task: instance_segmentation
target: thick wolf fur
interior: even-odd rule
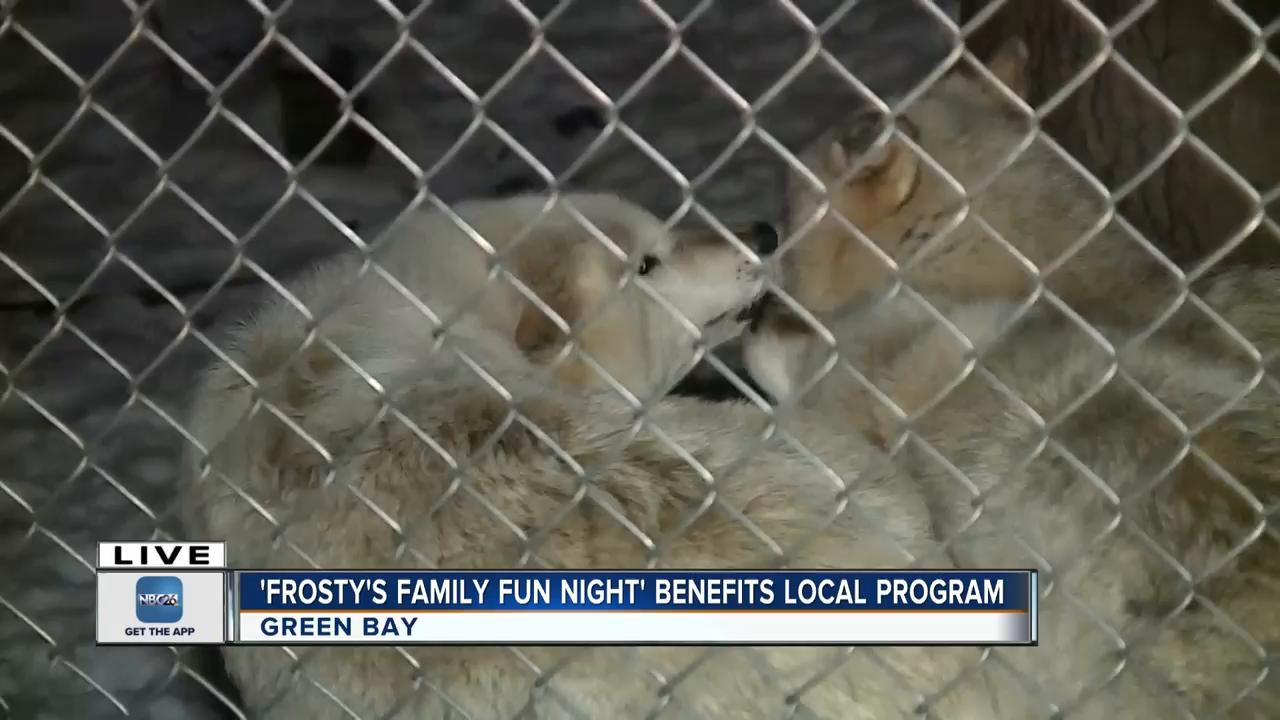
[[[1280,497],[1280,412],[1274,377],[1262,379],[1254,348],[1273,369],[1280,344],[1280,271],[1244,268],[1206,276],[1191,288],[1246,344],[1192,301],[1170,313],[1181,294],[1174,273],[1114,223],[1044,280],[1068,309],[1043,298],[1034,303],[1035,277],[992,235],[992,229],[1038,267],[1051,266],[1103,217],[1105,203],[1043,140],[1037,140],[985,188],[1031,127],[1010,106],[1021,80],[1021,46],[1013,42],[990,63],[991,75],[1014,92],[1001,94],[981,73],[955,73],[941,81],[898,119],[898,135],[876,142],[885,124],[859,116],[805,152],[806,173],[797,173],[790,188],[795,246],[783,249],[784,289],[806,312],[775,301],[744,342],[747,367],[762,387],[785,404],[824,414],[890,450],[925,487],[937,533],[960,566],[1053,568],[1042,608],[1041,647],[993,650],[1028,679],[1030,701],[1006,717],[1040,717],[1059,707],[1074,717],[1162,717],[1227,709],[1227,718],[1280,717],[1280,692],[1269,660],[1280,646],[1280,550],[1274,517]],[[916,152],[919,148],[975,193],[966,216],[961,195]],[[880,253],[900,263],[920,253],[898,287]],[[835,349],[858,373],[833,360]]]
[[[275,299],[233,333],[227,357],[210,368],[197,389],[191,427],[200,446],[186,459],[185,510],[192,535],[228,541],[231,561],[242,567],[509,568],[529,565],[589,569],[661,566],[689,568],[950,566],[932,537],[927,506],[916,484],[865,442],[826,426],[822,416],[792,418],[812,456],[769,436],[769,418],[753,406],[672,399],[651,402],[645,427],[636,432],[637,410],[589,362],[559,363],[563,342],[534,302],[493,280],[486,253],[444,213],[411,216],[378,258],[421,303],[437,311],[490,286],[471,314],[452,324],[439,348],[435,323],[391,284],[369,273],[340,292],[362,264],[356,257],[334,261],[291,289],[303,305],[327,313],[316,331],[333,345],[318,343],[291,302]],[[992,718],[987,676],[974,649],[705,648],[238,648],[225,650],[228,666],[253,716],[315,719],[337,717],[636,718],[660,711],[674,717],[729,718],[779,717],[878,718],[913,716],[923,704],[936,718]],[[570,195],[568,201],[633,259],[648,254],[652,288],[695,323],[692,332],[634,284],[616,288],[636,260],[618,261],[558,203],[523,243],[509,242],[548,202],[539,197],[455,205],[455,213],[506,254],[506,264],[555,312],[577,327],[577,345],[641,400],[664,389],[694,356],[693,334],[735,320],[762,289],[757,263],[728,243],[699,236],[676,242],[650,214],[610,196]],[[462,348],[487,377],[449,349]]]
[[[891,450],[926,492],[937,535],[962,567],[1043,567],[1052,589],[1042,604],[1040,648],[994,651],[1031,677],[1038,701],[1008,717],[1039,717],[1054,703],[1085,717],[1176,715],[1179,702],[1201,714],[1226,706],[1259,681],[1266,663],[1257,653],[1280,645],[1280,568],[1274,531],[1265,524],[1280,498],[1280,421],[1276,393],[1240,366],[1209,363],[1187,346],[1151,339],[1116,365],[1092,336],[1066,317],[1035,312],[1015,321],[1019,306],[984,304],[954,310],[951,330],[917,307],[902,307],[891,327],[904,338],[896,353],[859,366],[859,342],[876,343],[865,325],[847,320],[830,325],[851,363],[910,419],[905,422],[843,367],[837,367],[798,401],[806,411],[827,415],[835,425],[861,429],[873,442]],[[827,365],[830,349],[818,336],[770,313],[747,341],[748,365],[754,369],[769,354],[770,371],[756,376],[767,391],[792,400]],[[1227,715],[1244,718],[1276,716],[1274,678],[1268,679]],[[961,334],[981,353],[981,367],[975,367]]]
[[[789,181],[790,224],[797,237],[781,258],[789,294],[810,312],[831,315],[871,306],[903,283],[940,308],[976,301],[1055,303],[1036,294],[1050,292],[1087,322],[1098,324],[1115,342],[1155,333],[1181,340],[1192,335],[1214,354],[1248,360],[1251,353],[1194,302],[1184,300],[1182,275],[1160,252],[1112,214],[1104,191],[1044,135],[1014,100],[1025,92],[1025,47],[1012,41],[990,62],[986,75],[962,66],[931,87],[891,124],[876,112],[864,112],[833,128],[800,155],[806,172],[792,172]],[[1202,298],[1216,313],[1232,312],[1231,322],[1246,338],[1275,339],[1280,322],[1280,269],[1238,269],[1195,274],[1187,289]]]

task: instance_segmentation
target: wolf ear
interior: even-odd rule
[[[824,163],[829,178],[842,178],[847,187],[858,192],[871,204],[868,211],[888,213],[900,208],[914,193],[920,172],[920,159],[898,135],[894,135],[869,147],[868,143],[876,140],[863,129],[854,129],[849,132],[843,133],[828,146]],[[914,127],[905,118],[898,118],[898,132],[915,133]]]
[[[567,324],[572,326],[583,318],[595,297],[599,297],[602,269],[598,263],[589,262],[577,253],[550,263],[539,263],[536,272],[522,273],[525,283],[549,309],[553,311]],[[558,323],[544,311],[541,305],[523,297],[523,304],[515,332],[515,341],[520,350],[530,355],[545,353],[558,347],[568,338]]]
[[[996,50],[986,64],[988,69],[999,81],[1020,98],[1026,100],[1028,91],[1028,75],[1029,51],[1023,39],[1014,37],[1007,40]]]
[[[515,333],[515,341],[520,350],[528,354],[536,354],[544,352],[557,345],[566,337],[559,325],[539,305],[525,298]],[[580,315],[577,299],[571,288],[566,286],[548,292],[541,288],[532,287],[539,299],[568,325],[573,325]]]

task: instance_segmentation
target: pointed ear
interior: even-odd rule
[[[572,326],[582,319],[601,292],[600,286],[603,281],[599,263],[588,262],[580,253],[572,253],[569,257],[561,258],[557,262],[539,263],[535,271],[521,273],[522,279],[546,306],[556,313],[564,323]],[[542,354],[558,348],[567,338],[560,325],[537,304],[521,295],[522,307],[515,331],[515,343],[522,351],[530,355]]]
[[[520,350],[530,355],[540,354],[560,345],[567,337],[559,324],[537,303],[522,296],[522,307],[515,332],[515,341]],[[571,327],[582,315],[578,294],[570,282],[543,282],[528,284],[545,306],[555,313]]]
[[[1028,89],[1028,74],[1029,52],[1024,40],[1015,37],[1007,40],[996,50],[987,62],[987,68],[997,79],[1020,98],[1026,100]]]
[[[559,325],[535,303],[525,299],[515,333],[515,342],[520,349],[527,354],[539,354],[556,346],[565,336]],[[570,326],[576,321],[572,296],[563,294],[551,298],[539,293],[539,297]]]
[[[826,150],[825,163],[829,178],[843,178],[847,187],[856,191],[871,205],[865,209],[875,215],[891,212],[901,207],[914,193],[921,170],[921,160],[896,133],[882,142],[868,147],[869,142],[875,142],[876,136],[869,137],[865,129],[855,129],[839,136]],[[903,117],[898,121],[898,132],[916,133],[914,126]],[[850,175],[846,175],[855,164],[858,168]]]

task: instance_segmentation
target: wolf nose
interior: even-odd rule
[[[770,255],[777,250],[780,240],[779,233],[773,224],[765,222],[756,222],[749,229],[749,237],[752,248],[756,253],[762,256]]]

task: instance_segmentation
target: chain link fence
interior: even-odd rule
[[[786,176],[800,166],[799,152],[856,108],[910,102],[926,93],[952,65],[976,60],[964,44],[1008,9],[1005,3],[980,3],[960,20],[958,4],[922,0],[721,2],[476,0],[265,1],[0,0],[0,354],[0,711],[11,717],[244,717],[236,691],[208,650],[94,647],[91,549],[98,540],[185,539],[175,511],[179,453],[194,440],[183,423],[192,377],[220,351],[217,325],[241,317],[297,271],[366,239],[414,208],[444,207],[463,198],[550,188],[614,190],[679,224],[731,227],[747,222],[787,223]],[[1231,179],[1230,188],[1244,200],[1246,220],[1181,278],[1182,287],[1258,233],[1276,233],[1267,211],[1280,187],[1241,173],[1193,132],[1198,119],[1248,76],[1280,71],[1270,44],[1278,23],[1229,0],[1203,2],[1248,38],[1244,52],[1198,97],[1158,101],[1178,130],[1118,187],[1102,190],[1113,212],[1184,148]],[[1126,33],[1160,10],[1157,2],[1136,2],[1102,20],[1084,2],[1055,2],[1090,31],[1099,49],[1047,98],[1031,98],[1039,123],[1107,66],[1158,99],[1161,90],[1113,48]],[[1266,668],[1243,678],[1223,716],[1267,681]],[[707,377],[743,372],[731,352],[694,370]],[[530,683],[553,686],[560,667],[532,666]],[[1238,546],[1277,534],[1267,506],[1258,530]],[[677,676],[662,678],[655,708],[679,689]],[[1276,650],[1243,632],[1246,642],[1269,664]],[[1016,675],[1018,667],[996,654],[983,659]],[[299,682],[307,683],[305,653],[298,654]],[[801,239],[793,226],[779,257]]]

